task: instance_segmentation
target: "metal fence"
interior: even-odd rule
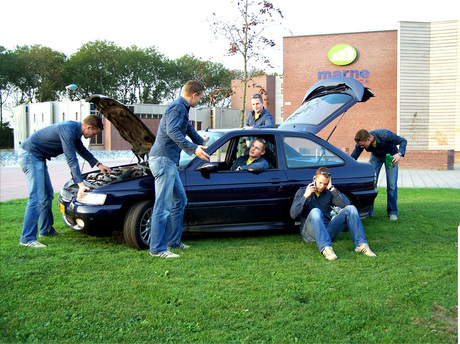
[[[117,150],[115,151],[91,151],[91,152],[95,158],[101,161],[113,159],[117,159],[130,158],[134,157],[133,153],[129,150]],[[0,167],[14,166],[18,166],[17,155],[17,151],[0,151]],[[51,161],[65,161],[65,157],[63,153],[57,157],[51,159]],[[83,161],[83,159],[77,154],[79,161]]]

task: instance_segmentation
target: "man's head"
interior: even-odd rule
[[[266,141],[265,140],[261,138],[257,138],[253,143],[249,151],[249,156],[253,159],[255,160],[259,158],[264,154],[265,154],[267,147]]]
[[[191,107],[195,107],[200,101],[204,94],[205,88],[205,87],[195,80],[189,80],[185,85],[182,91],[182,95],[187,101],[189,103]]]
[[[331,176],[331,174],[330,170],[326,167],[320,167],[316,172],[314,177],[315,179],[315,185],[318,192],[322,192],[328,186]]]
[[[251,97],[251,101],[252,107],[255,113],[260,114],[263,110],[264,106],[263,105],[263,100],[261,95],[259,94],[255,94]]]
[[[359,148],[365,149],[369,148],[369,147],[372,142],[372,136],[367,130],[363,129],[362,129],[358,131],[355,136],[355,142],[361,147]]]
[[[81,132],[83,136],[87,139],[87,138],[91,138],[99,134],[103,129],[103,123],[101,118],[95,115],[88,115],[81,123]]]

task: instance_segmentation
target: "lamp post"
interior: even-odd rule
[[[70,92],[73,92],[77,90],[78,88],[78,86],[74,84],[70,84],[66,86],[66,94],[67,108],[67,112],[68,120],[70,120],[70,100],[71,102],[70,96]],[[62,119],[65,120],[65,118]]]
[[[70,84],[66,86],[66,97],[69,101],[70,99],[70,91],[72,92],[77,90],[78,88],[78,86],[74,84]]]

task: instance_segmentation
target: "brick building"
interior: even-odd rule
[[[406,157],[401,160],[401,168],[453,169],[454,163],[460,163],[460,98],[459,27],[459,21],[429,23],[401,22],[398,30],[386,31],[287,37],[283,39],[284,72],[283,77],[283,107],[284,119],[296,110],[309,87],[319,80],[334,76],[345,76],[355,78],[374,91],[375,97],[364,103],[359,103],[352,108],[341,118],[336,119],[317,135],[326,139],[337,123],[342,120],[329,141],[346,152],[351,153],[354,147],[353,139],[356,131],[362,128],[370,130],[381,128],[386,128],[406,138],[408,142]],[[335,64],[327,57],[331,48],[344,44],[352,47],[357,52],[356,57],[351,63],[340,65]],[[368,160],[368,153],[363,153],[360,159]]]

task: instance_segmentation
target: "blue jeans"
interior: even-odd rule
[[[397,185],[398,173],[398,163],[394,168],[390,169],[387,168],[385,162],[386,158],[378,158],[373,155],[371,155],[369,162],[373,165],[376,175],[376,184],[378,181],[379,175],[383,165],[385,169],[386,173],[387,195],[387,211],[388,215],[397,215],[398,213],[397,205],[398,193]],[[374,215],[373,214],[373,205],[370,212],[370,216]]]
[[[187,202],[187,198],[175,163],[167,157],[160,156],[149,158],[149,165],[155,180],[155,203],[153,209],[151,221],[150,250],[150,254],[158,254],[166,251],[168,247],[174,248],[180,246],[183,227],[183,215]]]
[[[356,207],[352,205],[348,205],[341,210],[338,215],[331,220],[327,225],[325,225],[323,214],[319,208],[315,208],[311,210],[305,222],[301,227],[301,236],[305,242],[316,242],[320,253],[328,246],[332,246],[332,243],[344,229],[348,228],[351,235],[354,247],[355,248],[363,244],[367,244],[367,242],[362,224]]]
[[[25,243],[37,240],[37,233],[40,228],[40,235],[45,236],[52,235],[55,231],[53,227],[54,221],[52,211],[52,205],[54,194],[46,163],[46,160],[42,160],[35,157],[30,153],[19,147],[18,154],[18,161],[21,168],[25,174],[29,196],[25,212],[20,242]]]

